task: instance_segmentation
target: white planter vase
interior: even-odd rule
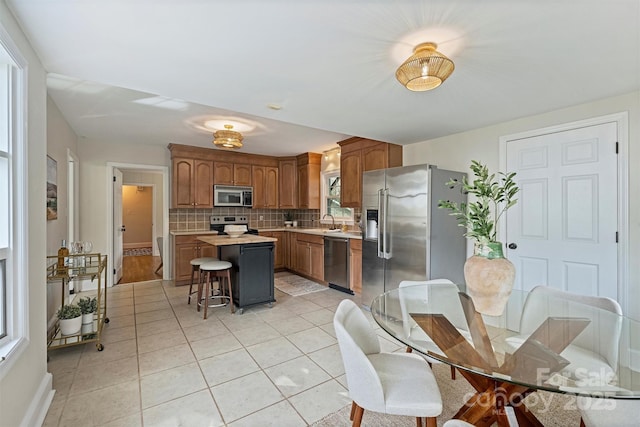
[[[82,314],[82,322],[83,326],[85,324],[92,323],[94,318],[94,312],[90,312],[92,313]]]
[[[497,316],[501,315],[512,291],[515,278],[515,266],[502,255],[502,244],[498,242],[494,242],[478,247],[475,255],[467,259],[464,266],[464,275],[468,294],[472,299],[477,312],[492,316]]]
[[[82,325],[82,315],[72,319],[60,319],[59,322],[60,327],[60,331],[62,335],[74,335],[79,333],[81,329]]]

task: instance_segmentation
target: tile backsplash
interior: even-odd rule
[[[209,230],[209,218],[211,215],[228,216],[246,216],[249,221],[249,227],[261,229],[268,228],[278,228],[284,226],[284,212],[289,211],[293,213],[294,220],[298,221],[298,227],[303,228],[310,228],[321,227],[319,220],[320,218],[320,210],[316,209],[294,209],[290,210],[282,209],[250,209],[238,207],[219,207],[221,208],[198,209],[169,209],[169,231],[184,231]],[[355,209],[355,217],[359,219],[360,209]],[[357,228],[356,224],[349,228]]]
[[[257,209],[237,208],[232,207],[228,208],[192,209],[169,209],[169,231],[209,230],[209,218],[211,215],[228,216],[246,216],[249,221],[249,227],[254,228],[271,228],[282,227],[284,224],[284,218],[283,213],[289,210],[263,209]],[[293,214],[294,220],[298,220],[298,227],[305,228],[320,227],[319,223],[320,211],[316,209],[295,209],[290,210]]]

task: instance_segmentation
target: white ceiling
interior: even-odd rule
[[[211,147],[211,132],[201,128],[207,118],[231,116],[258,126],[254,132],[246,132],[244,152],[283,155],[328,149],[351,134],[401,144],[409,144],[640,89],[640,2],[636,0],[439,0],[421,1],[399,0],[110,0],[6,0],[50,75],[48,79],[50,95],[80,137],[104,141],[166,145],[172,143]],[[455,72],[442,86],[431,92],[413,93],[395,81],[395,70],[410,53],[415,44],[433,40],[456,64]],[[279,111],[268,108],[269,103],[283,107]]]

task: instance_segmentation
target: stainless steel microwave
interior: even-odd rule
[[[234,186],[214,185],[214,206],[219,207],[246,207],[251,208],[253,204],[253,187]]]

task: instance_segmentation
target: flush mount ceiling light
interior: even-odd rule
[[[218,147],[230,149],[238,149],[242,147],[243,135],[240,133],[232,130],[234,125],[224,124],[225,130],[219,130],[214,133],[214,138],[213,143]]]
[[[396,77],[399,82],[408,89],[412,91],[425,91],[433,89],[442,84],[452,73],[455,67],[453,62],[448,58],[436,50],[437,44],[430,42],[417,45],[414,49],[414,53],[400,66],[396,72]]]

